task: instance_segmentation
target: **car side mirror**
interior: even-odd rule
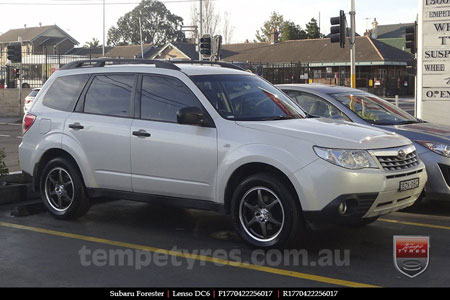
[[[214,127],[210,125],[213,123],[212,122],[209,117],[201,108],[197,107],[184,107],[177,111],[177,121],[179,124],[190,125],[194,125],[206,127]]]

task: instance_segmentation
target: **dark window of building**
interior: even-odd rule
[[[89,74],[81,74],[79,75],[70,75],[57,78],[53,83],[45,95],[43,101],[43,105],[52,108],[65,111],[73,111],[75,105],[81,93],[81,92],[89,77]]]
[[[130,114],[130,109],[131,97],[134,85],[135,77],[134,75],[100,75],[95,77],[86,94],[84,106],[84,112],[111,116],[128,117]]]
[[[174,78],[162,76],[143,76],[141,96],[141,118],[151,120],[177,123],[177,113],[181,108],[190,107],[197,107],[202,108],[201,104],[187,86],[186,86],[179,80]]]

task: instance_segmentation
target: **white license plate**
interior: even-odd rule
[[[405,191],[417,188],[419,187],[419,178],[417,178],[413,179],[404,181],[401,181],[399,185],[399,190],[401,191]]]

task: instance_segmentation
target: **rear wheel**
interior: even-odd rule
[[[79,171],[72,162],[64,158],[55,158],[47,163],[42,172],[40,183],[40,189],[41,197],[47,209],[51,215],[59,219],[74,219],[82,216],[89,210],[89,200],[86,195],[81,175]]]
[[[236,187],[232,200],[232,214],[234,226],[241,237],[253,246],[264,248],[275,247],[282,247],[295,242],[295,241],[303,227],[300,208],[296,202],[298,201],[287,187],[285,183],[279,180],[270,174],[264,173],[249,176]]]

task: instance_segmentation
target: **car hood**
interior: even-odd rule
[[[378,126],[376,127],[395,132],[408,138],[413,141],[444,142],[442,143],[450,144],[450,126],[441,125],[430,123],[424,122],[426,123],[420,123],[403,125],[389,126]]]
[[[315,145],[324,147],[346,149],[376,149],[397,147],[411,144],[410,140],[402,136],[392,132],[368,126],[322,118],[312,119],[287,120],[275,121],[263,121],[259,122],[247,121],[237,121],[238,125],[245,127],[300,139],[308,141]]]

